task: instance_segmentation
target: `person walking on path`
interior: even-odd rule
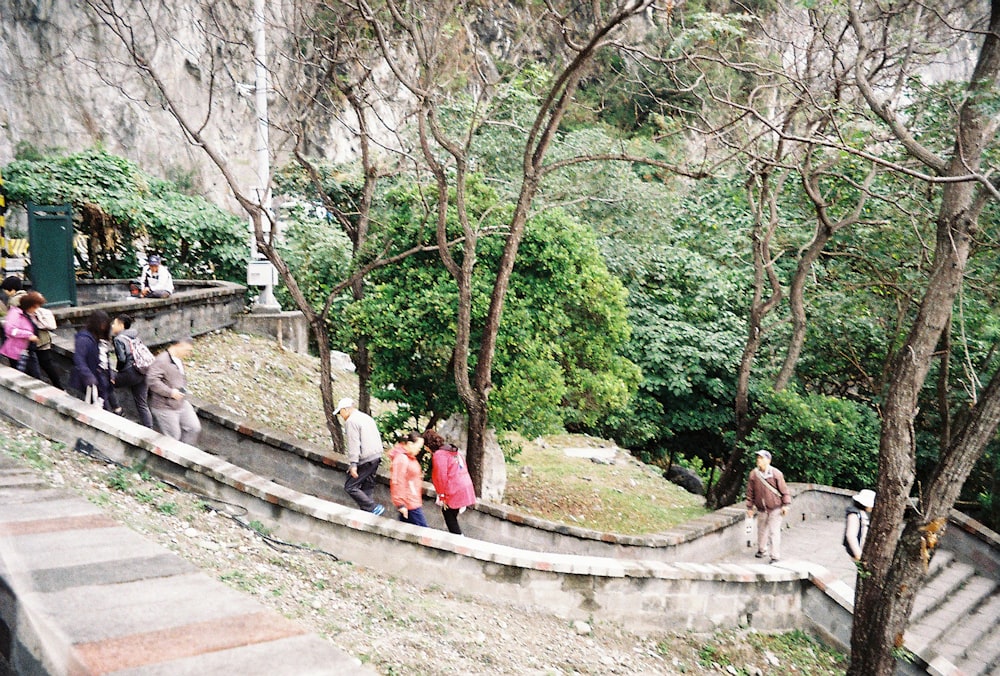
[[[774,563],[780,560],[780,549],[782,517],[786,515],[791,496],[781,471],[771,466],[771,453],[765,450],[757,450],[756,455],[756,467],[751,472],[747,483],[746,496],[747,513],[751,518],[756,512],[757,520],[757,536],[758,542],[756,558],[764,558],[770,555],[770,562]]]
[[[26,293],[23,288],[23,283],[20,277],[12,275],[5,278],[0,285],[0,322],[0,343],[5,339],[3,324],[10,309],[19,305],[20,300]]]
[[[156,356],[146,373],[146,380],[149,390],[149,407],[162,433],[173,438],[192,445],[196,445],[201,429],[201,424],[193,407],[187,399],[186,380],[183,362],[193,351],[193,343],[191,337],[184,337],[174,342],[165,350]]]
[[[30,315],[36,308],[45,303],[45,299],[40,293],[32,291],[20,298],[18,304],[11,306],[3,321],[5,336],[0,352],[4,356],[9,360],[11,365],[23,372],[37,379],[41,378],[37,360],[32,359],[32,348],[38,341],[34,324],[31,320]]]
[[[432,452],[432,480],[437,496],[437,504],[441,507],[443,517],[449,532],[460,535],[462,534],[457,518],[467,507],[475,504],[476,499],[474,486],[468,471],[466,463],[458,448],[445,442],[438,432],[432,429],[424,432],[423,438],[426,445]]]
[[[69,380],[69,387],[82,394],[82,398],[88,403],[97,403],[100,399],[106,410],[113,411],[117,407],[111,382],[107,348],[110,344],[110,317],[104,310],[94,310],[88,318],[84,328],[76,333],[74,342],[73,366]]]
[[[128,388],[132,395],[141,424],[149,428],[153,429],[153,419],[148,403],[148,387],[145,373],[141,372],[136,365],[134,354],[135,341],[138,341],[138,333],[136,329],[131,328],[132,318],[128,315],[119,315],[111,323],[111,333],[117,361],[117,372],[114,378],[114,386]]]
[[[852,498],[852,503],[847,507],[845,515],[845,528],[843,544],[847,552],[855,562],[860,562],[870,520],[869,516],[874,504],[876,496],[875,491],[865,488]]]
[[[383,444],[376,424],[373,418],[357,409],[354,400],[350,398],[343,398],[338,403],[334,414],[339,415],[344,424],[349,467],[344,488],[361,509],[379,515],[383,514],[385,510],[384,506],[375,502],[374,498],[375,476],[381,461],[383,450]]]
[[[400,521],[423,527],[428,525],[422,510],[422,469],[417,456],[424,444],[423,438],[416,432],[409,432],[400,439],[390,451],[391,466],[390,475],[390,492],[392,500],[398,511]]]
[[[31,358],[33,362],[37,362],[37,368],[46,374],[53,386],[59,389],[63,387],[60,372],[52,352],[52,332],[58,327],[53,313],[41,304],[26,312],[34,325],[36,335],[38,339],[34,346]]]

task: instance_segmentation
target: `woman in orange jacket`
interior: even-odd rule
[[[398,441],[390,451],[391,466],[390,475],[390,492],[392,501],[401,515],[398,520],[420,526],[428,526],[422,511],[422,471],[420,463],[416,457],[424,443],[423,438],[416,432],[409,432]]]

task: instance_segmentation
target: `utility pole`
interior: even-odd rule
[[[257,116],[257,146],[256,151],[258,182],[258,199],[264,213],[268,218],[274,219],[270,183],[269,127],[267,93],[268,86],[267,77],[265,29],[265,0],[254,0],[254,9],[255,111]],[[251,223],[250,254],[250,262],[248,270],[248,284],[255,284],[263,287],[252,309],[257,312],[280,312],[281,308],[273,294],[273,286],[275,282],[275,272],[272,264],[262,258],[257,248],[256,237]]]

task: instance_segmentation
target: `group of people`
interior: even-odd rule
[[[162,433],[186,443],[196,444],[201,427],[197,414],[188,400],[183,360],[191,355],[194,344],[189,336],[174,341],[154,358],[147,358],[148,352],[132,325],[133,319],[128,315],[119,315],[112,320],[105,310],[96,310],[88,317],[85,327],[76,333],[72,369],[69,382],[71,388],[81,393],[87,402],[102,405],[106,410],[119,414],[123,411],[115,391],[118,387],[130,389],[141,424],[152,429],[154,420]],[[116,368],[111,368],[111,353],[115,354]]]
[[[441,508],[443,517],[449,532],[462,535],[458,518],[467,508],[475,503],[475,490],[464,459],[458,448],[448,443],[432,428],[421,434],[413,431],[403,434],[390,450],[390,496],[401,521],[419,526],[428,526],[424,513],[422,491],[423,469],[418,456],[425,447],[432,453],[431,464],[432,481],[437,495],[436,504]],[[344,423],[348,468],[344,489],[363,510],[379,515],[385,513],[385,507],[374,500],[375,476],[382,460],[383,444],[374,419],[357,408],[353,399],[345,398],[338,402],[335,412]]]
[[[111,318],[104,310],[95,310],[75,336],[73,362],[68,387],[89,403],[95,403],[116,414],[123,412],[115,388],[127,388],[132,396],[140,423],[152,429],[155,423],[164,434],[188,443],[196,443],[201,428],[199,420],[187,397],[183,360],[191,354],[193,343],[188,337],[175,341],[154,358],[139,338],[131,316],[124,314]],[[52,354],[52,333],[57,328],[54,314],[44,307],[47,299],[38,291],[25,291],[20,277],[9,276],[0,283],[0,353],[10,365],[40,380],[43,371],[53,385],[62,390],[63,384]],[[149,255],[139,277],[130,283],[130,296],[142,298],[167,298],[174,290],[172,275],[157,255]],[[112,366],[112,353],[116,363]]]
[[[141,424],[152,429],[154,418],[162,433],[190,444],[196,444],[202,426],[188,398],[183,360],[192,354],[193,342],[187,337],[175,341],[153,359],[145,348],[128,314],[112,319],[104,310],[95,310],[75,338],[73,367],[68,384],[87,400],[115,413],[122,413],[115,387],[129,389]],[[422,508],[423,471],[419,456],[425,447],[431,454],[432,481],[447,529],[461,535],[458,516],[475,503],[475,492],[462,454],[431,428],[422,434],[414,431],[404,434],[390,450],[390,495],[401,521],[427,527]],[[52,332],[57,326],[42,294],[24,290],[20,278],[11,275],[0,284],[1,355],[20,370],[38,379],[43,371],[55,387],[62,388],[60,376],[51,356]],[[383,443],[374,419],[358,409],[351,398],[340,400],[335,411],[344,424],[349,467],[344,488],[361,509],[381,516],[386,508],[374,500],[375,477],[383,456]],[[747,516],[757,520],[757,558],[768,558],[772,564],[781,560],[781,524],[792,499],[781,471],[771,465],[772,456],[768,450],[759,450],[746,487]],[[860,561],[868,529],[869,516],[875,500],[875,492],[866,488],[854,496],[846,512],[843,545],[854,561]],[[158,256],[150,255],[139,278],[130,283],[131,296],[163,298],[173,293],[173,278]],[[110,354],[116,357],[116,368],[111,367]]]
[[[42,294],[35,291],[24,291],[21,278],[9,275],[0,285],[3,292],[0,302],[0,315],[3,341],[0,352],[13,366],[37,379],[41,379],[43,371],[55,387],[62,389],[60,374],[53,360],[51,331],[55,330],[56,322],[52,312],[44,307],[46,300]]]
[[[756,465],[749,475],[746,490],[746,506],[748,518],[757,517],[757,545],[756,558],[768,558],[771,563],[780,562],[782,519],[787,513],[791,500],[791,496],[781,471],[771,465],[772,455],[768,450],[758,450],[755,455]],[[846,508],[843,546],[854,562],[860,562],[869,527],[870,513],[875,503],[876,493],[869,489],[864,489],[852,497],[851,504]]]

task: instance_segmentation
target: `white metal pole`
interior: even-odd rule
[[[254,0],[254,49],[255,71],[255,106],[257,117],[257,147],[256,152],[258,180],[258,197],[264,213],[273,218],[270,182],[269,129],[267,94],[268,90],[265,31],[265,0]],[[263,287],[255,305],[255,309],[280,311],[280,306],[274,296],[270,276],[267,284]],[[255,233],[251,233],[251,261],[259,258]]]

